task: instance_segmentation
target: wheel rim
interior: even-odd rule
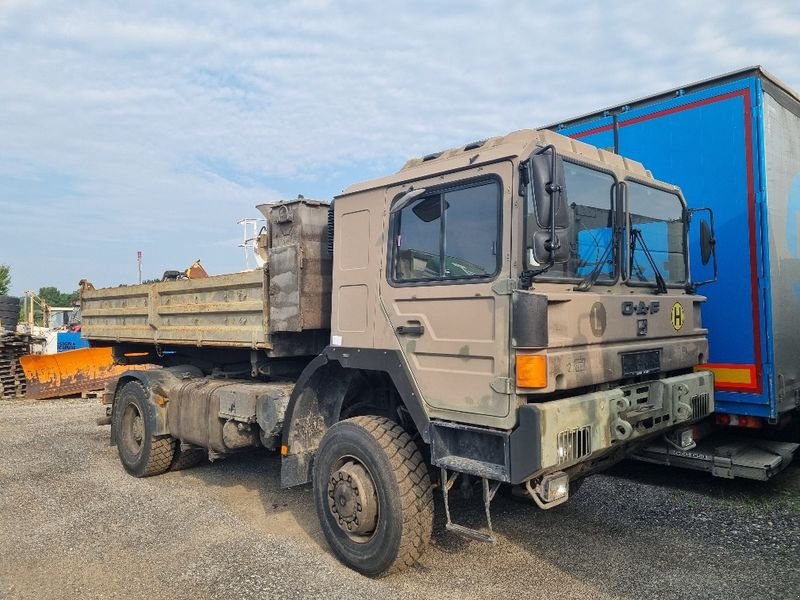
[[[365,543],[373,537],[377,528],[380,509],[374,481],[366,466],[355,457],[347,456],[340,459],[334,466],[329,477],[327,491],[329,512],[340,529],[352,540],[358,543]]]
[[[131,456],[138,456],[142,449],[144,438],[144,420],[136,404],[130,403],[126,408],[123,414],[122,421],[122,445],[127,454]]]

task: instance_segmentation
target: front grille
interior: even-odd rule
[[[563,431],[559,433],[557,439],[559,464],[567,463],[587,456],[592,453],[591,442],[591,425],[587,425],[582,427]]]
[[[650,402],[650,388],[649,384],[642,384],[644,385],[632,386],[623,389],[623,395],[628,399],[631,409],[638,409]]]
[[[707,393],[696,394],[691,399],[692,414],[693,418],[698,418],[706,415],[710,413],[710,394],[706,392]]]

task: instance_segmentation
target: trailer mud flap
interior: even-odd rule
[[[712,437],[698,443],[696,447],[690,450],[678,450],[661,441],[655,442],[645,447],[634,456],[637,460],[658,464],[686,468],[708,472],[717,477],[732,479],[737,478],[766,481],[770,479],[790,464],[800,444],[753,439],[749,438]]]

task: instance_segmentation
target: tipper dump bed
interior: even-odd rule
[[[259,269],[244,272],[191,280],[181,280],[87,291],[82,294],[82,334],[91,340],[128,341],[150,343],[190,344],[200,346],[229,346],[255,348],[269,348],[268,324],[269,320],[267,294],[268,279],[266,271]]]
[[[262,349],[284,355],[308,352],[308,345],[303,340],[328,338],[323,334],[330,326],[331,259],[326,246],[328,204],[303,199],[258,206],[267,219],[268,227],[259,238],[259,245],[266,251],[267,259],[263,268],[199,279],[187,279],[113,288],[84,290],[81,295],[82,335],[93,342],[126,342],[138,344]]]

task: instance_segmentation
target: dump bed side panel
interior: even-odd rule
[[[800,320],[800,249],[798,237],[800,228],[800,103],[767,82],[764,89],[763,120],[768,206],[770,275],[769,280],[772,316],[775,323],[784,325],[773,328],[774,361],[778,410],[782,412],[795,408],[800,389],[800,336],[797,331]]]
[[[82,336],[96,342],[130,342],[148,344],[264,349],[273,357],[304,356],[316,354],[328,342],[330,322],[331,258],[327,250],[328,203],[301,198],[257,206],[268,220],[268,227],[260,233],[257,242],[266,264],[263,269],[196,279],[160,282],[153,284],[83,291],[82,296]]]
[[[139,285],[83,291],[81,300],[82,336],[93,341],[124,341],[151,344],[179,344],[199,346],[220,346],[269,349],[268,309],[265,272],[261,269],[200,279],[161,282],[148,285]]]
[[[619,153],[642,162],[659,179],[681,186],[690,207],[711,207],[714,211],[718,245],[719,281],[700,289],[709,299],[703,309],[703,325],[709,329],[710,363],[717,368],[717,411],[770,417],[775,415],[768,335],[770,316],[765,285],[767,253],[763,250],[760,204],[767,200],[761,190],[762,149],[757,107],[760,101],[759,80],[750,73],[733,80],[727,79],[637,102],[618,110]],[[614,148],[614,118],[603,113],[555,127],[556,131],[604,148]],[[690,240],[693,273],[707,273],[699,263],[696,241]]]

